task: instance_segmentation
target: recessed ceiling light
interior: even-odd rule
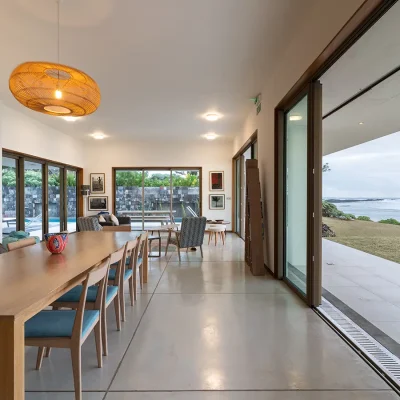
[[[359,122],[359,125],[363,125],[364,123],[363,122]]]
[[[91,135],[94,139],[101,140],[105,138],[107,136],[104,133],[100,132],[96,132]]]
[[[217,121],[220,117],[221,116],[215,113],[210,113],[205,115],[205,119],[209,121]]]
[[[74,122],[78,120],[79,118],[80,117],[67,116],[63,116],[65,117],[61,117],[66,121],[70,122]]]
[[[289,120],[292,121],[297,121],[302,120],[303,117],[300,115],[293,115],[289,117]]]
[[[209,132],[211,133],[208,133],[204,135],[207,140],[214,140],[218,137],[217,136],[214,132]]]

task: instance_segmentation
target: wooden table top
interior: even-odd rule
[[[41,306],[45,307],[57,298],[63,290],[67,291],[73,282],[79,283],[84,279],[88,270],[124,245],[126,241],[135,239],[141,233],[133,232],[82,232],[69,235],[69,241],[63,254],[53,255],[47,250],[44,242],[31,246],[0,255],[0,316],[12,316],[16,318],[26,320],[36,313]]]

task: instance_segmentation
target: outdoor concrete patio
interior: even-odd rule
[[[323,274],[322,283],[323,288],[340,300],[349,307],[376,327],[377,336],[380,336],[378,329],[398,343],[394,347],[399,351],[400,335],[400,264],[383,259],[349,247],[324,239],[323,244],[323,263],[322,270]],[[382,342],[373,332],[372,336]]]

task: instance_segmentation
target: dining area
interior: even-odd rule
[[[107,332],[110,332],[110,322],[113,330],[122,331],[130,313],[127,308],[135,308],[137,293],[148,281],[148,234],[144,232],[78,232],[67,237],[67,242],[61,253],[57,253],[47,242],[35,243],[27,239],[25,247],[23,239],[16,248],[0,256],[0,387],[1,399],[16,399],[21,400],[25,398],[25,370],[38,370],[53,357],[54,349],[67,349],[70,353],[73,373],[74,399],[82,400],[82,346],[88,337],[95,344],[90,353],[91,364],[95,363],[98,368],[106,367],[109,352]],[[25,346],[33,348],[37,354],[35,365],[25,365]],[[60,373],[64,367],[65,359],[60,365],[54,364],[54,369],[60,368]],[[42,375],[38,375],[36,379],[47,379]]]

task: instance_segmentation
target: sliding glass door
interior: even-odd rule
[[[62,197],[61,193],[62,189],[62,181],[61,168],[49,165],[48,168],[47,188],[48,196],[48,200],[47,204],[48,210],[48,232],[52,233],[56,233],[62,231],[62,216],[62,205],[61,201]]]
[[[144,170],[144,178],[143,182],[144,188],[144,200],[143,215],[142,219],[144,228],[149,228],[152,226],[158,226],[164,223],[172,222],[171,219],[171,170]]]
[[[286,278],[296,286],[302,293],[306,294],[307,290],[306,278],[307,276],[307,141],[308,137],[307,130],[307,96],[306,96],[290,110],[285,114],[285,122],[286,186],[285,212],[286,218],[286,228],[285,237],[286,249],[284,271]]]
[[[66,215],[66,230],[72,232],[76,231],[77,227],[78,198],[77,171],[68,169],[66,172],[66,203],[65,207]]]
[[[19,205],[18,201],[17,190],[18,163],[16,159],[9,157],[3,157],[2,162],[2,233],[3,237],[8,235],[10,232],[18,230],[17,221],[18,223],[18,209]]]
[[[172,219],[177,222],[181,221],[183,217],[197,216],[201,216],[200,209],[200,170],[172,170]]]
[[[30,233],[31,236],[36,236],[42,239],[44,230],[44,220],[43,187],[44,165],[40,163],[26,160],[24,162],[24,230]]]
[[[276,109],[276,136],[277,156],[276,163],[276,208],[275,212],[276,224],[276,240],[277,276],[284,279],[306,300],[309,305],[316,306],[320,304],[321,298],[321,233],[322,229],[321,206],[321,197],[315,194],[320,192],[321,186],[322,167],[320,158],[322,121],[321,108],[321,86],[318,81],[307,87],[299,97],[291,102],[286,109]]]
[[[127,216],[131,217],[132,230],[140,230],[175,222],[180,223],[185,216],[201,216],[201,168],[186,169],[182,168],[168,168],[124,169],[114,168],[114,202],[115,214],[119,216]]]

